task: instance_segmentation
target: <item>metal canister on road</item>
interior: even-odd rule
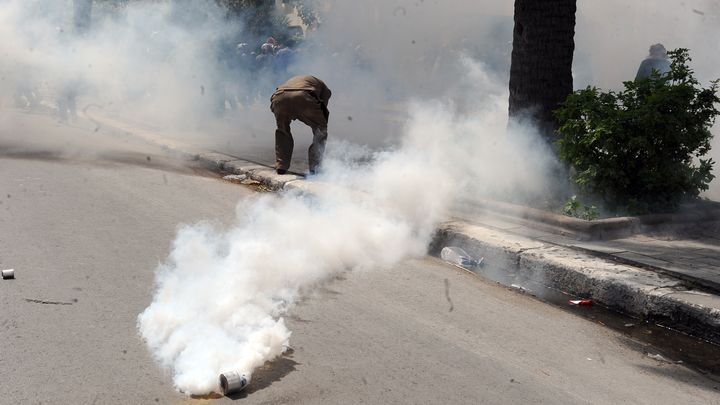
[[[223,373],[219,376],[220,387],[222,391],[223,395],[227,395],[239,392],[245,389],[249,383],[249,378],[237,371],[233,371],[229,372]]]

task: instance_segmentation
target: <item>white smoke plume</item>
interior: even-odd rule
[[[311,197],[292,192],[274,196],[265,196],[239,202],[237,223],[232,229],[223,231],[206,224],[184,227],[179,233],[169,258],[157,271],[157,289],[152,304],[139,317],[140,332],[161,364],[172,369],[176,387],[185,393],[204,394],[217,389],[217,377],[221,371],[238,370],[248,375],[257,367],[281,354],[289,344],[290,332],[281,319],[303,293],[341,271],[386,267],[406,258],[424,255],[437,223],[447,217],[449,208],[464,188],[476,189],[473,184],[480,179],[487,181],[483,189],[488,192],[491,176],[501,176],[509,181],[504,185],[509,189],[526,183],[530,176],[541,184],[544,165],[518,164],[523,158],[517,155],[509,156],[510,149],[504,141],[506,121],[500,118],[506,110],[505,97],[482,97],[482,102],[471,107],[471,119],[438,102],[414,104],[399,147],[373,154],[371,162],[357,163],[354,157],[367,152],[347,143],[335,142],[331,145],[322,182],[331,192]],[[481,75],[481,67],[475,65],[476,74]],[[485,84],[477,89],[493,90]]]
[[[238,223],[231,230],[221,231],[206,224],[185,227],[179,233],[167,263],[157,269],[157,289],[152,304],[139,317],[139,329],[156,357],[165,366],[172,368],[175,386],[185,393],[204,394],[217,389],[217,377],[221,371],[238,370],[249,375],[257,367],[281,354],[289,344],[290,333],[281,318],[301,293],[341,271],[389,266],[407,257],[423,255],[435,225],[444,214],[455,184],[445,177],[451,174],[434,163],[442,158],[422,143],[428,139],[415,139],[398,151],[380,155],[372,165],[335,172],[334,176],[352,177],[357,188],[351,193],[338,187],[334,193],[314,198],[291,193],[253,198],[238,204]],[[335,171],[343,165],[340,161],[328,162]],[[435,185],[431,188],[423,187],[426,181]]]

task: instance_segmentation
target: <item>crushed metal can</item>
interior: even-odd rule
[[[582,299],[584,300],[571,300],[567,302],[571,305],[586,306],[590,306],[594,304],[592,300],[586,299]]]

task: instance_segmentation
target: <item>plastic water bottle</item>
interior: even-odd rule
[[[448,246],[443,248],[440,255],[442,259],[448,262],[459,266],[466,267],[481,267],[485,258],[481,258],[478,260],[473,259],[461,248],[452,246]]]

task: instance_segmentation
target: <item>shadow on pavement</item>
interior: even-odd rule
[[[716,394],[720,394],[720,379],[714,379],[718,377],[712,377],[705,375],[708,379],[703,378],[696,372],[683,367],[676,366],[668,363],[666,364],[661,363],[655,366],[641,365],[636,366],[644,373],[652,374],[669,379],[669,380],[691,385]]]
[[[638,364],[637,367],[645,371],[696,386],[720,394],[720,348],[712,344],[686,335],[657,333],[660,328],[641,324],[636,332],[644,336],[638,338],[651,342],[640,342],[631,337],[624,336],[616,338],[621,344],[648,357],[655,365]],[[657,347],[662,347],[661,351]]]
[[[253,373],[251,381],[247,389],[239,393],[227,397],[233,400],[242,399],[247,397],[255,392],[260,391],[268,387],[274,383],[280,380],[295,370],[298,363],[292,359],[293,350],[289,349],[284,356],[274,361],[270,362],[259,368]]]

